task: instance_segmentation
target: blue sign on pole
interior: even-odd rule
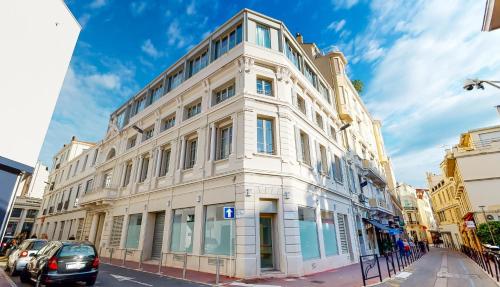
[[[234,207],[224,207],[224,219],[233,219],[235,216],[235,211]]]

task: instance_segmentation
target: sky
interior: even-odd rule
[[[348,60],[347,72],[350,78],[363,80],[365,87],[361,95],[374,118],[381,120],[386,149],[392,160],[396,179],[418,187],[426,187],[425,171],[438,172],[445,149],[457,144],[460,134],[474,128],[499,124],[500,119],[494,107],[500,103],[500,91],[487,86],[485,90],[463,91],[463,81],[468,78],[500,80],[500,31],[481,32],[485,1],[477,0],[416,1],[366,0],[295,1],[259,0],[187,0],[153,1],[97,0],[88,1],[66,0],[67,5],[80,23],[82,28],[40,155],[40,160],[50,167],[53,155],[73,136],[85,141],[100,141],[104,136],[111,113],[208,35],[212,31],[243,8],[249,8],[283,21],[292,33],[300,32],[306,42],[315,42],[321,50],[340,49]]]

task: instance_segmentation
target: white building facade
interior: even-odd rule
[[[94,186],[79,194],[78,207],[57,218],[47,215],[39,232],[64,236],[73,232],[51,230],[57,221],[84,218],[77,226],[76,238],[93,241],[104,257],[113,252],[113,257],[156,262],[161,258],[164,265],[182,267],[182,255],[187,253],[187,268],[207,272],[215,272],[214,258],[218,255],[222,259],[221,273],[243,278],[261,277],[269,273],[296,276],[314,273],[357,262],[360,254],[378,252],[377,241],[364,231],[363,218],[372,220],[383,215],[387,219],[391,213],[390,199],[385,188],[385,177],[377,149],[373,121],[364,109],[365,117],[352,126],[357,129],[349,134],[340,129],[347,122],[339,116],[337,94],[333,85],[306,51],[307,47],[295,39],[281,22],[248,10],[243,9],[111,115],[107,136],[99,143],[59,166],[59,172],[88,155],[93,158],[92,169],[58,183],[56,171],[51,178],[56,181],[55,188],[44,196],[44,209],[50,210],[58,200],[56,194],[92,180]],[[224,207],[234,207],[235,219],[225,219]],[[355,134],[363,120],[369,121],[366,134]],[[365,137],[368,143],[365,149],[357,144]],[[364,197],[360,195],[360,184],[365,182]],[[346,157],[349,150],[362,155]],[[356,171],[352,167],[354,159],[360,162]]]

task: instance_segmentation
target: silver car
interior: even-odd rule
[[[36,254],[41,248],[47,244],[48,240],[38,239],[27,239],[20,244],[16,250],[12,251],[8,258],[6,266],[6,271],[9,271],[11,276],[15,275],[19,272],[23,270],[26,265],[31,258],[32,254]]]

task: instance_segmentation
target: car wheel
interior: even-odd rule
[[[93,286],[95,284],[96,280],[97,279],[92,279],[87,281],[86,282],[86,286]]]
[[[26,283],[30,282],[30,276],[28,272],[25,267],[25,270],[24,268],[20,275],[20,280],[22,283]]]
[[[17,275],[17,269],[16,271],[17,262],[14,262],[13,266],[11,267],[9,267],[9,275],[12,277]]]

